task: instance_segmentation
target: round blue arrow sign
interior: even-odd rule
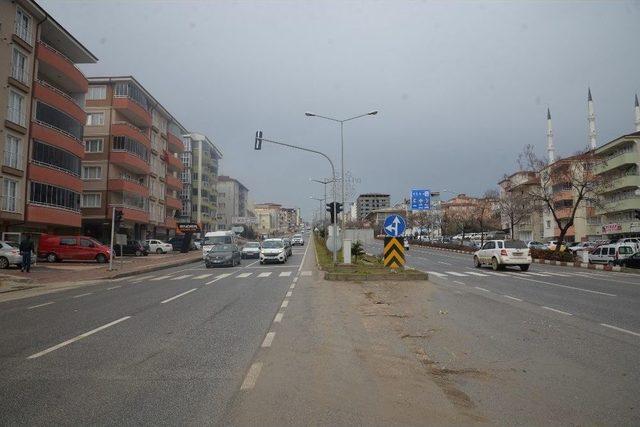
[[[385,220],[383,228],[385,233],[389,236],[394,237],[402,236],[406,228],[406,224],[404,218],[399,215],[389,215]]]

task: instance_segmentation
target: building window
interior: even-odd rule
[[[12,55],[11,72],[11,77],[25,84],[29,85],[29,74],[28,59],[26,54],[16,47],[14,47]]]
[[[21,156],[22,152],[21,147],[21,140],[13,135],[6,135],[6,139],[4,151],[4,165],[16,169],[23,169],[22,165]]]
[[[89,126],[97,126],[104,125],[104,112],[100,112],[96,113],[87,113],[87,120],[86,125]]]
[[[26,127],[26,118],[24,113],[24,109],[25,105],[24,96],[12,90],[10,90],[9,94],[7,116],[7,120],[17,124],[23,127]]]
[[[88,89],[86,100],[102,100],[106,99],[106,86],[102,85],[100,86],[90,86]]]
[[[86,140],[85,141],[85,152],[88,153],[99,153],[103,152],[103,139],[88,139]]]
[[[80,158],[62,149],[34,140],[33,143],[32,159],[33,163],[39,164],[58,169],[76,176],[80,176],[81,162]]]
[[[142,159],[146,162],[149,162],[149,153],[147,148],[142,144],[128,137],[124,136],[115,136],[113,139],[112,149],[115,151],[126,151]]]
[[[83,166],[82,171],[82,179],[85,180],[96,180],[101,179],[102,166]]]
[[[149,111],[149,107],[148,105],[147,98],[142,90],[138,86],[131,82],[119,82],[115,84],[114,93],[115,97],[125,97],[129,98],[133,100],[139,104],[147,111]]]
[[[14,180],[8,178],[4,178],[3,182],[2,203],[2,210],[9,212],[19,212],[20,207],[18,201],[18,182]]]
[[[40,183],[32,181],[30,187],[30,203],[67,209],[78,212],[80,208],[80,194],[68,189],[63,188],[47,184]]]
[[[101,206],[101,194],[99,193],[84,193],[82,196],[82,207],[85,208],[100,208]]]
[[[22,39],[27,42],[31,45],[32,43],[31,20],[31,16],[26,13],[23,9],[17,8],[16,16],[15,29],[15,33]]]
[[[57,130],[77,140],[81,141],[83,136],[83,127],[82,123],[63,112],[55,108],[41,102],[37,102],[36,109],[36,120],[41,123]]]
[[[546,228],[551,228],[551,222],[552,221],[548,220],[546,222]]]

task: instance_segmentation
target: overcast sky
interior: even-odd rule
[[[393,202],[407,196],[411,188],[426,188],[478,195],[495,186],[504,173],[515,172],[517,155],[526,144],[534,144],[542,154],[546,144],[546,107],[552,110],[557,154],[568,155],[587,146],[587,88],[590,84],[595,103],[598,145],[633,130],[633,95],[640,90],[640,2],[480,2],[322,1],[257,2],[217,1],[101,1],[39,0],[40,4],[100,59],[97,64],[81,67],[87,75],[134,75],[186,128],[207,134],[223,150],[222,173],[236,177],[250,189],[250,197],[257,202],[271,201],[301,207],[307,216],[318,205],[308,197],[322,194],[321,185],[307,182],[309,178],[328,176],[328,163],[311,155],[267,145],[259,152],[253,150],[254,131],[262,128],[264,136],[328,152],[339,170],[339,125],[303,115],[306,110],[343,119],[375,109],[381,113],[345,124],[345,165],[361,181],[356,192],[389,192]]]

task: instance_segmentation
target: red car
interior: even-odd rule
[[[110,251],[108,247],[90,237],[80,236],[66,236],[46,235],[40,236],[37,252],[38,258],[44,258],[49,262],[53,262],[67,260],[94,260],[99,263],[103,263],[108,261],[110,257]]]

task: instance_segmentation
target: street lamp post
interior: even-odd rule
[[[315,200],[320,202],[320,207],[321,211],[324,211],[323,217],[323,228],[326,221],[326,209],[324,209],[324,203],[326,203],[326,189],[325,192],[324,198],[319,198],[311,196],[310,195],[310,199]]]
[[[338,119],[321,115],[315,113],[309,112],[305,112],[306,117],[316,117],[321,118],[335,122],[340,123],[341,143],[341,194],[342,208],[345,209],[345,179],[344,156],[344,142],[343,131],[344,123],[350,121],[363,117],[378,114],[378,110],[374,110],[367,113],[345,119]],[[342,227],[343,233],[345,229],[346,221],[345,215],[343,212],[342,219]],[[336,224],[337,222],[337,216],[336,218]]]
[[[319,180],[310,178],[309,180],[312,182],[316,182],[322,184],[323,184],[324,192],[324,198],[326,204],[326,184],[327,184],[333,181],[329,179],[321,180]],[[322,209],[324,210],[324,214],[323,217],[324,219],[323,226],[326,222],[326,209]]]

